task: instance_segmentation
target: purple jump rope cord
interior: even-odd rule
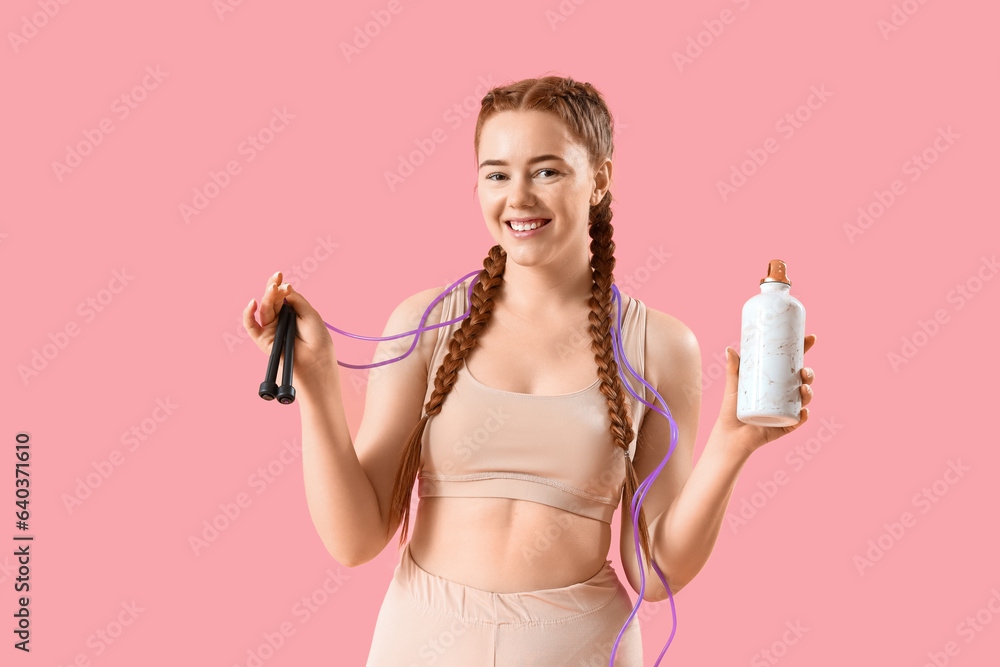
[[[635,393],[629,382],[622,382],[627,390],[640,402],[658,412],[668,419],[671,425],[671,444],[667,454],[650,476],[640,484],[631,503],[631,517],[638,517],[641,506],[649,489],[676,447],[678,435],[677,427],[662,396],[640,376],[629,364],[622,347],[621,338],[621,296],[617,286],[613,285],[612,289],[617,308],[616,326],[612,328],[615,358],[621,378],[625,380],[622,365],[658,398],[665,411],[647,402]],[[478,270],[462,277],[432,301],[423,315],[418,329],[386,337],[370,337],[353,334],[324,323],[330,330],[356,339],[377,341],[390,340],[421,333],[463,321],[472,308],[457,318],[428,327],[424,325],[433,307],[463,281],[479,274]],[[615,641],[609,663],[612,667],[619,643],[628,625],[635,616],[642,602],[645,589],[645,569],[642,565],[642,554],[637,523],[633,518],[633,534],[637,560],[640,565],[641,586],[636,604]],[[658,667],[676,632],[676,610],[671,590],[657,564],[652,561],[652,566],[664,585],[670,600],[672,615],[672,631],[654,666]],[[355,365],[337,361],[338,365],[355,369],[372,368],[396,362],[408,356],[416,347],[418,336],[414,336],[414,340],[407,352],[396,358],[373,364]],[[478,277],[468,287],[469,300],[477,281]]]

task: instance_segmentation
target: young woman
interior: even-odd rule
[[[619,310],[612,293],[615,264],[610,190],[614,121],[601,95],[592,85],[553,75],[494,88],[483,99],[474,137],[478,193],[486,226],[494,240],[469,296],[470,277],[451,292],[439,287],[412,294],[391,313],[383,337],[459,319],[419,336],[414,354],[371,371],[362,423],[353,441],[343,408],[337,358],[329,331],[317,311],[275,273],[268,281],[255,322],[256,300],[244,312],[245,327],[264,353],[270,351],[282,298],[294,306],[298,319],[295,378],[301,415],[305,485],[310,513],[325,546],[337,561],[353,568],[378,556],[402,524],[401,546],[407,537],[412,489],[418,481],[419,506],[411,540],[406,543],[377,620],[367,667],[605,664],[633,606],[608,559],[613,514],[620,502],[623,513],[619,548],[627,581],[638,594],[641,581],[632,528],[637,523],[646,567],[644,600],[663,601],[669,595],[649,562],[654,560],[675,595],[701,570],[711,553],[739,472],[753,451],[807,421],[777,429],[747,425],[736,419],[738,356],[728,348],[727,383],[720,413],[697,466],[691,465],[701,401],[701,360],[696,336],[681,321],[621,292],[621,344],[627,361],[664,399],[678,430],[677,446],[647,494],[637,518],[629,509],[638,486],[664,459],[672,442],[670,422],[631,396],[617,372],[611,328]],[[614,656],[614,665],[643,665],[638,617],[622,635]],[[395,359],[411,348],[412,336],[379,343],[375,358]],[[803,368],[802,406],[811,401],[812,370]],[[451,234],[454,223],[428,218],[418,223]],[[658,402],[640,381],[629,378],[634,391],[652,405]]]

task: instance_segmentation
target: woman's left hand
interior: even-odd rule
[[[740,357],[736,351],[727,347],[728,356],[727,363],[726,385],[721,409],[715,428],[720,429],[725,442],[745,448],[751,453],[760,447],[799,428],[808,420],[809,410],[804,407],[814,398],[811,386],[815,376],[811,368],[804,366],[800,371],[802,383],[799,389],[801,398],[800,422],[784,427],[769,427],[746,424],[737,418],[737,400]],[[804,337],[804,354],[814,345],[817,336],[811,334]]]

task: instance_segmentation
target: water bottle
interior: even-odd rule
[[[742,315],[737,408],[737,418],[745,423],[771,427],[789,426],[800,422],[801,398],[800,392],[805,330],[805,310],[801,303],[789,294],[791,283],[786,276],[786,265],[781,259],[774,259],[768,265],[767,274],[760,282],[761,293],[750,298],[743,306]]]

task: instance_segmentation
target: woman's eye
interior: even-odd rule
[[[498,180],[493,178],[495,176],[500,176],[506,179],[505,175],[497,172],[487,175],[485,180]],[[558,174],[557,170],[551,169],[541,169],[538,173],[546,172],[550,172],[553,174]]]

